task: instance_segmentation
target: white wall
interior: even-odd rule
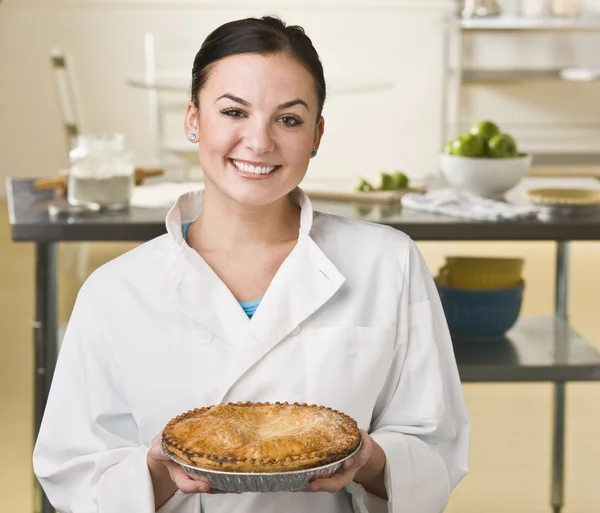
[[[206,0],[5,0],[0,3],[0,174],[4,193],[4,177],[51,175],[66,164],[66,150],[49,63],[50,49],[57,45],[70,55],[75,70],[86,131],[121,131],[141,159],[154,151],[145,92],[128,86],[125,80],[143,73],[143,35],[153,31],[171,66],[191,69],[193,57],[207,33],[222,22],[247,15],[274,13],[305,27],[321,55],[330,84],[339,84],[345,76],[392,80],[396,86],[392,90],[331,96],[325,106],[326,134],[318,158],[312,161],[309,177],[348,177],[351,181],[357,174],[372,175],[383,169],[403,169],[416,178],[436,172],[441,130],[443,40],[442,17],[456,9],[455,0],[266,0],[262,1]],[[470,86],[464,89],[462,119],[465,124],[484,118],[492,118],[516,135],[526,150],[600,150],[600,84],[533,83],[492,86]],[[592,51],[600,47],[600,36],[520,35],[472,37],[465,47],[466,65],[492,67],[558,66],[575,64],[600,66],[600,56]],[[183,141],[180,114],[176,114],[170,137]],[[600,10],[600,0],[587,0],[587,8]]]
[[[435,168],[440,126],[442,41],[441,36],[443,15],[454,10],[454,0],[348,0],[247,2],[195,0],[182,1],[44,0],[5,0],[0,7],[0,174],[14,176],[51,175],[66,162],[65,146],[49,63],[49,49],[58,45],[71,56],[75,68],[86,131],[120,131],[126,134],[130,146],[141,155],[152,152],[145,92],[126,86],[126,79],[143,73],[143,36],[146,31],[153,31],[160,43],[175,37],[181,49],[171,54],[171,60],[191,69],[193,57],[207,33],[223,22],[246,15],[279,14],[288,22],[304,26],[321,54],[328,81],[339,82],[340,78],[358,76],[389,78],[395,82],[394,89],[372,93],[331,96],[326,105],[326,134],[319,156],[311,164],[310,176],[354,176],[358,174],[374,174],[383,169],[403,168],[415,176],[423,175]]]

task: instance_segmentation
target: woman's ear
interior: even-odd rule
[[[198,140],[198,110],[192,101],[188,101],[186,108],[184,120],[184,129],[187,138],[189,142],[196,143]]]
[[[312,147],[317,153],[321,140],[321,139],[324,133],[324,128],[325,122],[323,117],[321,116],[316,126],[315,130],[315,134]]]

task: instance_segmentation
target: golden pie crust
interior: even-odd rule
[[[276,473],[310,469],[336,462],[353,453],[360,445],[361,437],[357,424],[351,417],[328,407],[294,403],[247,403],[221,404],[192,410],[176,417],[167,424],[162,435],[163,446],[181,462],[190,466],[212,471],[251,473]]]

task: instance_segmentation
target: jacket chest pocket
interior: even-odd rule
[[[353,417],[364,430],[368,428],[375,403],[384,384],[393,359],[395,331],[391,329],[368,327],[327,327],[302,331],[301,340],[304,349],[307,390],[307,402],[323,405],[339,410]]]

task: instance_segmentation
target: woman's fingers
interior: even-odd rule
[[[309,484],[309,489],[312,491],[335,492],[343,488],[352,481],[356,471],[353,470],[339,472],[328,478],[315,480]]]
[[[166,462],[165,465],[169,472],[172,482],[184,493],[206,493],[210,491],[210,487],[206,478],[191,476],[178,464],[171,462]]]
[[[170,460],[163,452],[161,440],[162,440],[162,433],[160,433],[153,438],[151,447],[149,452],[152,459],[156,461],[165,462]]]
[[[162,437],[162,433],[155,436],[152,441],[152,445],[149,451],[150,456],[153,460],[161,462],[168,470],[170,478],[180,491],[187,494],[198,493],[208,493],[215,494],[230,493],[219,490],[211,489],[207,479],[204,477],[196,476],[188,474],[180,465],[174,462],[164,454],[161,441]]]
[[[315,480],[310,484],[309,489],[313,491],[319,491],[334,492],[340,490],[353,480],[356,474],[368,461],[372,453],[372,440],[366,431],[361,430],[362,441],[360,450],[349,459],[344,462],[338,472],[328,478],[319,479]]]
[[[156,461],[162,462],[166,462],[171,461],[164,453],[161,446],[157,445],[159,446],[153,445],[150,449],[149,453],[151,458]]]

